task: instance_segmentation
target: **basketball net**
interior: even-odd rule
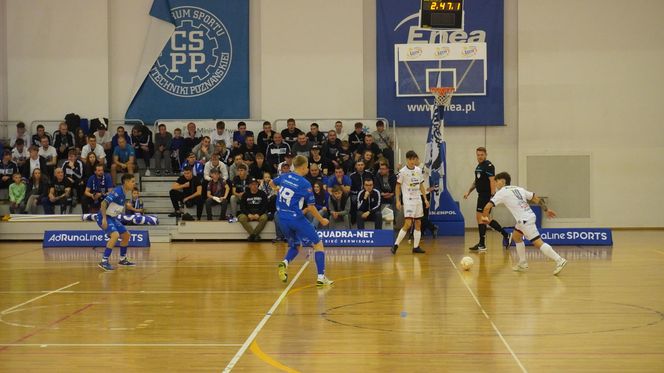
[[[453,87],[433,87],[429,89],[433,95],[435,100],[434,104],[437,106],[449,107],[451,103],[451,99],[455,90]]]

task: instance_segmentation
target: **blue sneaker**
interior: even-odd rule
[[[125,266],[135,266],[135,263],[128,260],[128,258],[124,258],[118,262],[118,265]]]
[[[114,270],[114,269],[111,264],[107,261],[102,261],[97,265],[105,271],[110,271]]]

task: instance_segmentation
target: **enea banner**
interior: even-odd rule
[[[43,248],[62,247],[104,247],[109,237],[101,231],[81,230],[53,230],[53,231],[44,231]],[[131,236],[128,247],[150,247],[149,231],[129,231]],[[119,240],[116,246],[119,246]]]
[[[141,82],[140,88],[135,88],[135,94],[126,114],[126,118],[139,118],[150,124],[160,118],[248,118],[249,114],[249,2],[245,0],[210,1],[206,0],[154,0],[150,13],[152,22],[144,50],[142,66],[146,64],[150,68],[140,67],[136,80]]]
[[[319,230],[317,232],[319,237],[322,239],[324,246],[349,247],[392,247],[394,240],[393,230]]]
[[[456,86],[457,92],[445,114],[445,126],[471,126],[504,125],[503,61],[504,13],[504,0],[464,0],[464,30],[435,30],[419,28],[419,16],[420,0],[379,0],[377,4],[377,95],[378,115],[395,121],[399,126],[423,126],[430,125],[432,97],[427,91],[431,86]]]
[[[545,242],[554,246],[566,246],[570,245],[577,246],[605,246],[612,245],[612,233],[611,229],[603,228],[539,228],[540,236]],[[530,241],[524,239],[525,245],[533,245]],[[512,229],[507,228],[508,233],[512,231]],[[513,241],[511,245],[515,245]]]

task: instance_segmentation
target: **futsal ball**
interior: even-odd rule
[[[474,263],[473,259],[471,257],[467,256],[465,258],[464,256],[460,262],[460,265],[463,270],[466,271],[470,270]]]

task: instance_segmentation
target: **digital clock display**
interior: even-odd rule
[[[463,29],[463,0],[444,1],[432,0],[421,0],[420,23],[420,27],[424,28],[441,29]]]

